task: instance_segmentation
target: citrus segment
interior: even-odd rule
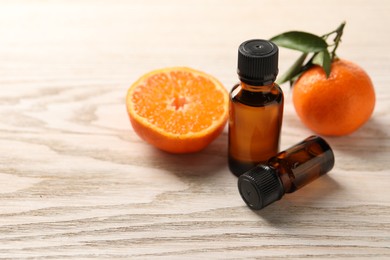
[[[183,67],[174,67],[153,71],[143,76],[138,80],[129,88],[126,101],[128,113],[135,132],[146,141],[155,146],[163,150],[174,153],[183,153],[199,151],[204,148],[221,133],[226,123],[228,115],[228,95],[227,91],[221,83],[213,77],[202,72]]]

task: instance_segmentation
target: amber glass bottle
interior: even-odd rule
[[[331,170],[334,165],[334,156],[332,150],[325,140],[318,136],[311,136],[294,146],[284,151],[269,159],[267,163],[259,165],[240,176],[238,182],[238,186],[241,196],[248,206],[254,209],[260,209],[280,199],[284,194],[293,192],[301,188]]]
[[[232,88],[230,95],[229,122],[229,137],[228,158],[230,171],[238,176],[254,167],[260,162],[264,162],[269,158],[277,153],[279,149],[279,138],[281,129],[283,112],[283,94],[279,86],[274,82],[278,72],[278,47],[271,42],[263,40],[249,40],[240,45],[238,51],[238,66],[237,73],[241,82]]]

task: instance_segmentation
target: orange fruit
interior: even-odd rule
[[[293,103],[296,111],[300,119],[306,126],[319,134],[331,136],[340,136],[349,134],[353,132],[363,125],[371,116],[373,112],[375,104],[375,94],[373,85],[369,76],[364,70],[354,63],[341,59],[337,59],[331,63],[331,72],[328,79],[322,67],[316,66],[312,67],[303,73],[296,82],[293,87]]]
[[[190,68],[182,67],[173,67],[156,70],[146,74],[139,78],[129,89],[127,95],[126,102],[128,114],[132,125],[136,133],[144,140],[162,150],[173,153],[187,153],[200,151],[213,141],[223,130],[228,118],[228,93],[224,86],[215,78],[205,73]]]

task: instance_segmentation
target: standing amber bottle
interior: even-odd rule
[[[279,138],[281,129],[283,112],[283,93],[279,86],[274,82],[278,72],[278,48],[274,43],[264,40],[249,40],[240,45],[238,51],[238,67],[237,71],[240,81],[240,83],[233,87],[230,94],[229,115],[228,159],[231,172],[238,176],[275,155],[279,149]]]

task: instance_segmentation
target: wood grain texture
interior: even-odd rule
[[[252,258],[270,259],[335,258],[390,258],[390,87],[390,32],[389,1],[327,1],[320,3],[306,0],[292,1],[175,1],[21,1],[0,1],[0,258],[79,259],[94,258],[229,259]],[[340,138],[327,138],[335,152],[336,164],[332,172],[308,186],[259,212],[251,211],[238,196],[236,177],[229,173],[226,162],[227,136],[226,131],[205,150],[198,154],[177,156],[161,152],[144,143],[134,133],[127,118],[124,100],[128,86],[145,72],[161,67],[183,65],[206,71],[220,79],[228,89],[236,82],[236,56],[238,43],[251,38],[267,38],[284,31],[296,29],[322,33],[332,30],[343,20],[348,21],[339,55],[360,64],[371,76],[376,89],[377,103],[373,118],[355,134]],[[286,102],[281,149],[286,148],[312,134],[298,120],[292,107],[289,86],[284,86]],[[297,53],[280,50],[280,70],[284,71],[297,57]]]

